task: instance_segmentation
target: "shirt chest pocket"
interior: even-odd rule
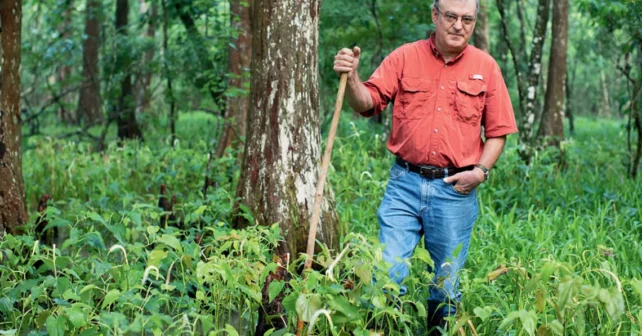
[[[397,117],[401,119],[421,119],[427,112],[431,98],[432,90],[431,85],[433,81],[421,78],[410,78],[406,77],[401,79],[399,97],[399,101],[401,106],[400,113]]]
[[[456,89],[454,93],[454,101],[455,119],[461,122],[472,125],[479,125],[482,114],[485,104],[487,85],[482,82],[476,81],[458,81],[456,84]]]

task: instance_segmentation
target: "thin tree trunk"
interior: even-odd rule
[[[130,67],[132,62],[128,59],[126,47],[122,46],[117,46],[118,50],[117,52],[116,67],[117,71],[121,71],[125,74],[121,82],[121,89],[116,111],[114,111],[118,127],[118,136],[120,140],[129,139],[142,139],[142,133],[137,123],[135,114],[133,89],[131,77]],[[117,34],[121,35],[121,39],[124,39],[127,35],[128,18],[129,8],[128,0],[117,0],[116,11],[116,28]]]
[[[76,111],[70,108],[71,102],[71,98],[69,94],[65,94],[60,98],[59,105],[59,109],[58,113],[61,120],[67,124],[76,124],[78,121],[78,117],[75,113]],[[73,0],[66,0],[64,4],[65,8],[64,13],[63,11],[64,18],[61,24],[60,28],[62,39],[66,40],[71,38],[71,27]],[[63,62],[58,67],[56,73],[56,82],[59,83],[60,92],[67,92],[68,88],[68,82],[71,76],[71,67]],[[66,60],[70,53],[66,52],[64,56]]]
[[[261,226],[279,223],[286,240],[278,247],[279,254],[289,253],[294,257],[306,251],[309,222],[313,205],[321,155],[320,146],[317,48],[320,1],[272,0],[256,0],[254,4],[252,74],[248,135],[237,194],[253,213],[256,220]],[[326,193],[317,239],[332,249],[336,247],[337,216],[332,204],[332,194]],[[254,223],[246,223],[239,217],[238,225],[242,226]],[[276,40],[282,43],[271,43]]]
[[[601,81],[603,93],[603,108],[598,113],[598,115],[603,116],[609,117],[611,116],[611,112],[609,95],[606,80],[606,75],[603,69],[600,70]]]
[[[565,114],[569,121],[569,131],[572,136],[575,132],[574,117],[571,98],[572,100],[573,89],[575,81],[576,69],[576,65],[573,65],[572,77],[571,75],[569,78],[568,74],[565,82],[566,96],[566,112]]]
[[[175,99],[173,94],[172,81],[172,76],[167,58],[168,52],[168,16],[167,11],[166,0],[162,0],[163,16],[163,47],[164,69],[167,82],[167,89],[168,91],[167,96],[169,100],[170,105],[169,118],[170,122],[171,142],[172,144],[174,142],[176,130],[175,127],[176,123],[175,104]]]
[[[383,55],[383,45],[384,41],[383,32],[379,20],[377,10],[377,0],[371,0],[370,3],[370,8],[369,8],[375,24],[377,35],[377,39],[371,61],[372,68],[375,69],[380,65],[384,58]],[[383,114],[377,114],[371,119],[375,122],[379,124],[383,123]]]
[[[559,146],[560,142],[564,139],[564,128],[563,124],[565,111],[565,87],[567,64],[568,19],[568,0],[555,0],[553,8],[553,19],[551,49],[549,65],[548,82],[546,93],[542,123],[539,128],[538,137],[547,139],[546,143],[551,146]]]
[[[631,112],[637,131],[637,144],[635,156],[633,158],[632,163],[631,176],[635,181],[637,178],[638,171],[642,157],[642,119],[641,114],[639,110],[638,98],[640,95],[640,91],[642,91],[642,80],[638,79],[633,86],[635,94],[631,96],[633,97],[631,104]]]
[[[488,12],[487,3],[484,1],[480,1],[480,10],[477,16],[476,25],[473,34],[474,45],[478,48],[490,54],[489,30],[488,29]]]
[[[158,15],[158,6],[156,1],[151,1],[139,0],[140,6],[140,14],[148,13],[147,28],[144,37],[154,42],[146,50],[143,57],[142,68],[143,68],[138,77],[136,83],[137,106],[136,108],[137,112],[147,111],[149,108],[151,96],[149,89],[151,84],[153,72],[150,68],[150,65],[153,61],[156,48],[155,38],[156,30],[156,19]]]
[[[251,64],[252,44],[251,9],[253,1],[232,0],[230,4],[230,18],[232,30],[229,52],[228,65],[228,71],[230,75],[227,86],[233,94],[228,95],[226,104],[225,119],[225,126],[219,141],[216,153],[216,157],[222,157],[226,149],[230,147],[237,149],[242,145],[241,139],[245,137],[247,132],[247,116],[250,98],[246,88],[249,80],[249,73]]]
[[[21,25],[22,15],[22,4],[20,0],[1,0],[0,5],[0,237],[6,232],[13,234],[17,234],[21,232],[20,226],[26,224],[28,219],[25,205],[24,188],[22,169],[22,153],[21,146],[22,136],[21,127],[20,96]]]
[[[100,43],[99,20],[101,13],[101,9],[100,0],[87,0],[86,16],[85,21],[85,38],[83,42],[83,83],[80,90],[77,116],[87,124],[96,124],[102,121],[103,117],[101,107],[101,103],[99,61],[99,49]]]
[[[512,55],[517,76],[519,99],[522,112],[519,128],[520,132],[520,154],[524,160],[530,160],[533,137],[533,131],[536,118],[535,107],[537,89],[541,74],[541,59],[546,32],[546,28],[549,18],[550,4],[551,0],[538,0],[537,17],[531,47],[531,51],[528,69],[525,79],[520,69],[520,63],[518,51],[514,46],[509,36],[508,19],[504,6],[504,0],[497,0],[497,5],[501,18],[502,30],[502,34],[507,45]]]

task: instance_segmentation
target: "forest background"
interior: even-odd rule
[[[358,45],[363,51],[359,73],[365,80],[388,53],[402,44],[426,38],[434,28],[430,19],[431,1],[329,0],[292,1],[232,0],[0,0],[0,232],[6,232],[0,241],[0,335],[199,334],[237,334],[284,335],[296,332],[297,320],[305,321],[304,334],[369,335],[376,331],[410,335],[424,333],[429,255],[420,245],[411,261],[413,274],[404,281],[411,290],[397,310],[387,300],[400,289],[387,278],[381,256],[376,215],[393,158],[384,147],[392,119],[391,110],[367,120],[344,109],[334,149],[313,270],[300,276],[323,140],[329,129],[339,81],[331,66],[338,49]],[[638,334],[642,328],[642,250],[639,245],[642,224],[642,191],[639,174],[642,151],[642,2],[635,0],[609,1],[587,0],[483,0],[472,43],[495,56],[510,91],[521,133],[512,137],[490,180],[480,186],[480,210],[460,288],[465,296],[449,334],[574,335]]]

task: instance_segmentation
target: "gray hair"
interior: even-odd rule
[[[476,0],[476,16],[479,13],[480,9],[480,0]],[[439,0],[433,0],[433,3],[432,8],[438,8],[439,6]]]

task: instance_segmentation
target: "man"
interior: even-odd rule
[[[478,213],[476,187],[485,180],[503,150],[506,135],[517,132],[515,120],[510,98],[498,65],[491,56],[468,44],[474,29],[479,5],[478,0],[433,0],[432,17],[436,30],[429,39],[407,44],[392,52],[382,63],[367,82],[362,83],[357,75],[360,53],[359,48],[341,50],[335,58],[334,69],[338,74],[348,72],[347,101],[354,110],[367,117],[382,112],[390,102],[394,102],[393,125],[387,148],[397,157],[391,170],[388,185],[379,209],[380,241],[385,244],[384,259],[392,264],[389,276],[399,283],[409,274],[409,268],[405,260],[410,257],[423,233],[426,246],[434,262],[435,277],[432,282],[428,302],[428,328],[434,335],[439,332],[436,327],[445,328],[445,317],[453,316],[462,294],[458,292],[458,272],[465,263],[472,229]],[[406,290],[403,286],[400,294],[405,294]]]

